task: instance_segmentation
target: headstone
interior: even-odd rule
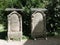
[[[45,36],[46,32],[46,23],[45,25],[46,21],[46,17],[44,13],[40,11],[37,11],[33,13],[31,17],[32,21],[31,25],[32,23],[31,35],[33,38],[36,38]]]
[[[18,13],[15,11],[11,12],[8,16],[8,40],[21,40],[22,36],[22,16]]]

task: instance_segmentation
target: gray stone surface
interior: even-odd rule
[[[28,40],[22,45],[60,45],[60,39],[52,38],[48,38],[48,40],[40,39],[42,40]]]
[[[46,31],[45,32],[46,27],[45,22],[45,14],[41,12],[34,12],[32,15],[32,27],[31,36],[33,37],[37,37],[44,36]]]
[[[9,39],[13,40],[16,39],[17,40],[22,38],[22,16],[18,13],[15,11],[14,11],[8,15],[8,39],[11,40]]]

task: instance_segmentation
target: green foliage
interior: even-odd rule
[[[4,29],[4,27],[1,23],[0,26],[0,32],[6,31]]]
[[[31,2],[33,8],[44,8],[46,4],[46,1],[44,0],[31,0],[32,4]],[[44,1],[45,1],[45,2],[44,3]]]
[[[23,8],[24,10],[23,12],[24,12],[24,16],[23,17],[24,17],[24,22],[25,22],[26,27],[28,27],[27,32],[29,30],[29,27],[28,26],[30,26],[29,24],[30,24],[31,19],[30,18],[31,18],[31,9],[30,8],[45,8],[46,7],[48,9],[46,13],[47,14],[47,22],[46,22],[47,23],[47,29],[49,32],[57,32],[58,30],[60,30],[60,29],[59,29],[60,28],[60,0],[0,0],[0,24],[6,24],[5,22],[6,22],[7,20],[6,20],[7,19],[7,15],[3,13],[5,13],[4,10],[5,8]],[[58,27],[59,27],[59,28]],[[29,33],[29,32],[28,32]]]
[[[60,8],[58,8],[60,5],[60,1],[56,0],[51,0],[49,4],[48,6],[47,4],[47,10],[48,8],[47,13],[47,29],[49,32],[57,32],[58,31],[58,27],[60,27]],[[55,34],[56,34],[57,33],[55,33]]]
[[[5,0],[0,0],[0,10],[5,8],[6,4],[5,6]]]
[[[28,37],[23,35],[22,38],[24,40],[26,40],[30,38]]]

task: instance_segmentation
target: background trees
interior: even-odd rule
[[[59,30],[60,26],[60,18],[59,20],[60,16],[60,7],[59,9],[60,5],[59,1],[60,2],[59,0],[58,0],[51,0],[53,1],[49,1],[51,2],[46,6],[48,10],[47,11],[47,30],[50,32],[55,32],[56,35],[56,32],[60,32],[60,28]]]
[[[3,12],[4,12],[4,10],[5,8],[21,8],[22,9],[23,8],[24,9],[24,14],[25,14],[25,20],[27,22],[26,25],[29,24],[29,21],[31,21],[29,20],[30,19],[31,11],[30,8],[46,8],[47,9],[46,15],[47,14],[47,20],[46,23],[47,23],[47,31],[49,31],[49,32],[55,32],[58,31],[59,32],[60,29],[59,28],[60,28],[60,1],[59,0],[0,0],[0,25],[1,23],[5,23],[6,21],[5,19],[7,18],[6,15],[5,16]],[[27,21],[28,20],[28,21]]]

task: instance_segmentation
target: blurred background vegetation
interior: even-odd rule
[[[29,33],[30,31],[28,31],[30,28],[29,27],[30,26],[30,22],[32,21],[30,19],[31,18],[31,8],[46,8],[48,10],[45,13],[46,14],[46,28],[47,28],[47,32],[51,33],[50,35],[52,34],[58,35],[60,33],[60,0],[0,0],[0,32],[6,31],[7,32],[7,15],[6,14],[5,11],[4,11],[6,8],[20,8],[20,9],[24,9],[23,13],[24,12],[25,15],[23,17],[24,19],[23,20],[24,20],[24,22],[23,23],[24,23],[24,29],[23,30],[25,29],[24,34],[27,35],[27,33]],[[25,29],[25,27],[28,27],[28,28]],[[28,32],[26,32],[27,30]],[[25,23],[24,22],[25,22]],[[5,35],[6,35],[6,34]]]

